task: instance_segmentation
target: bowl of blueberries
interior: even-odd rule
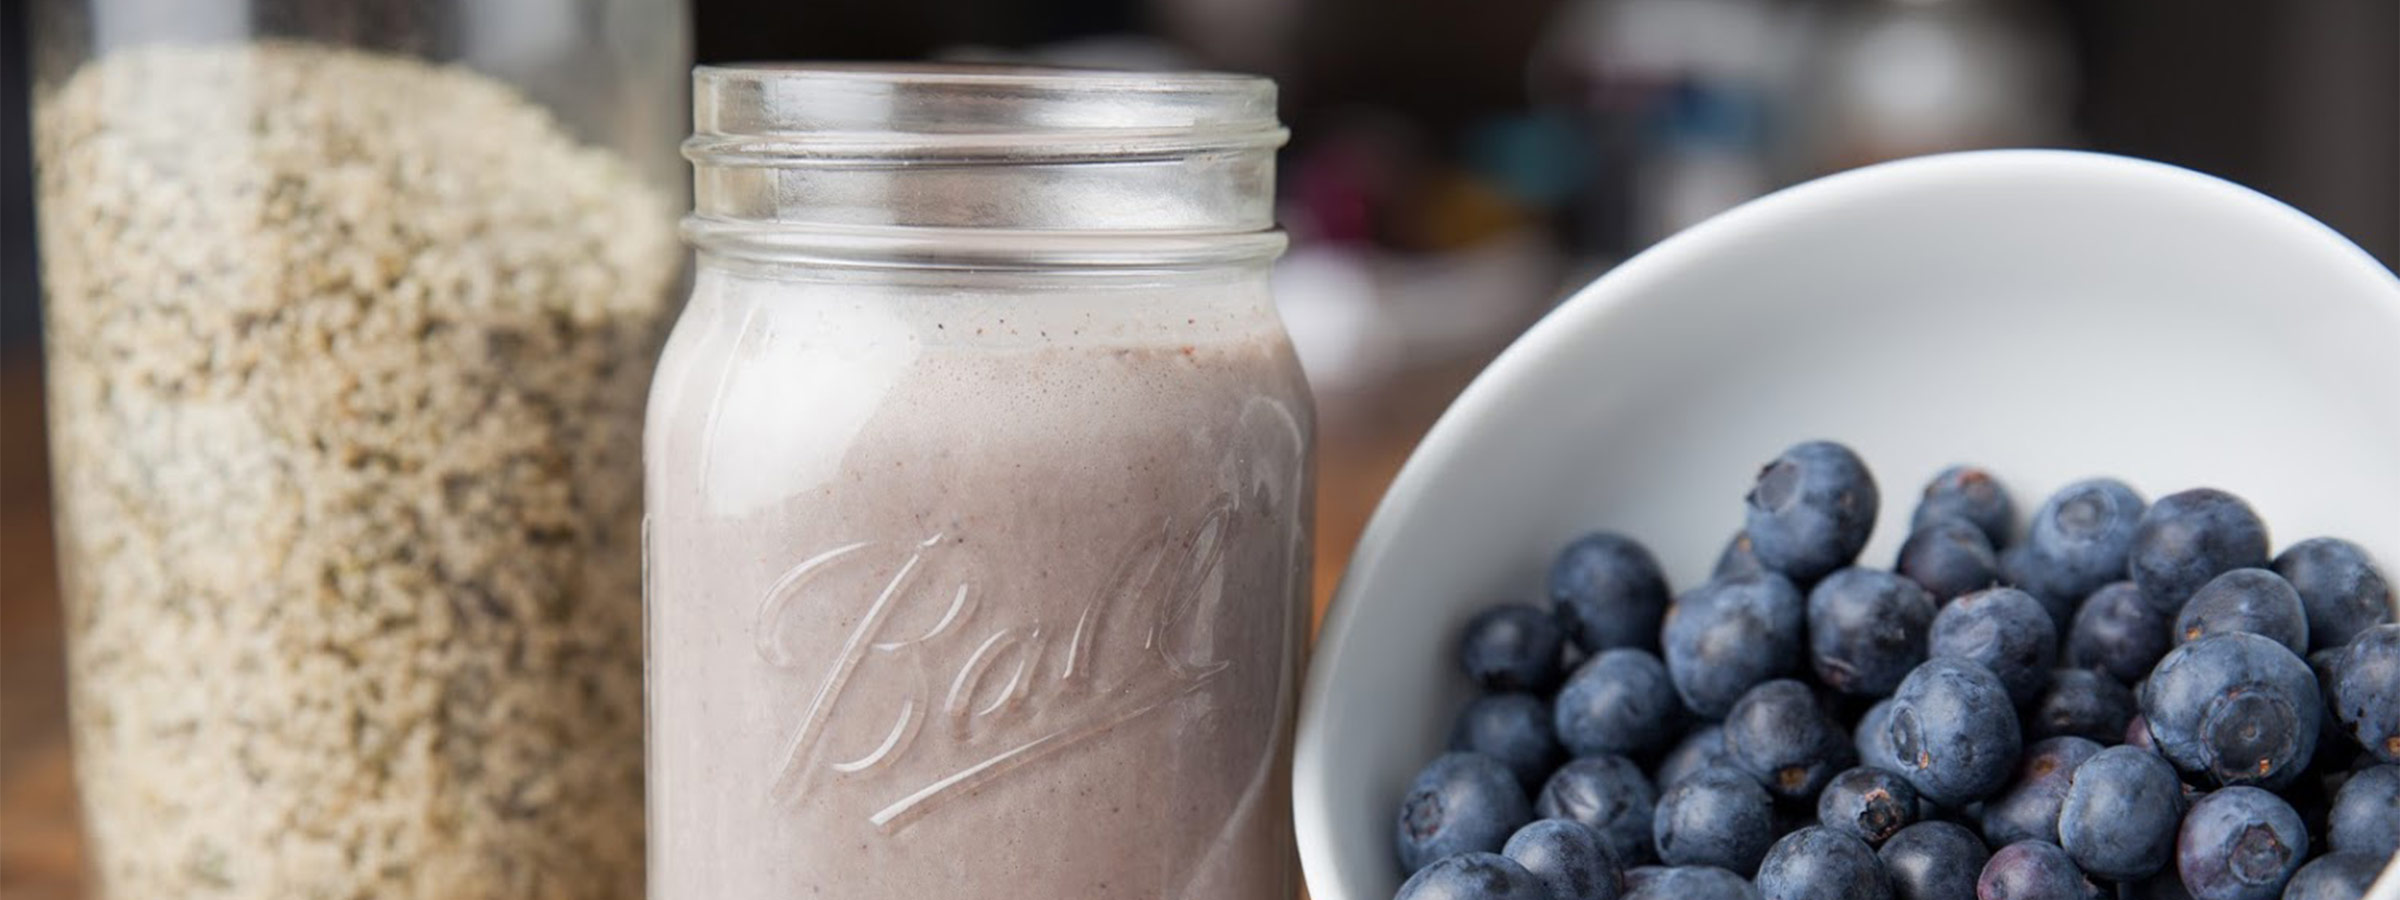
[[[2393,599],[2400,558],[2400,281],[2321,223],[2245,188],[2167,165],[2071,151],[2000,151],[1919,158],[1844,173],[1761,198],[1678,235],[1614,269],[1527,332],[1462,394],[1410,458],[1365,530],[1318,638],[1294,751],[1295,825],[1310,894],[1322,900],[1560,900],[2176,898],[2254,900],[2400,896],[2400,630]]]

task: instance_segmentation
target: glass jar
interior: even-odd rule
[[[684,224],[700,260],[693,294],[659,365],[646,430],[651,896],[660,900],[975,897],[1270,898],[1294,892],[1287,763],[1307,612],[1313,408],[1266,284],[1283,236],[1272,228],[1274,85],[1260,78],[990,68],[703,67],[695,75],[696,212]]]
[[[463,0],[53,0],[36,6],[35,142],[58,536],[65,580],[72,732],[92,870],[102,897],[636,898],[643,889],[638,430],[646,383],[684,268],[673,224],[685,190],[674,148],[689,50],[680,4],[616,0],[486,3]]]

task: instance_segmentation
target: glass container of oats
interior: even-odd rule
[[[66,589],[73,738],[92,870],[103,897],[634,898],[643,890],[639,435],[645,385],[682,285],[685,256],[673,231],[689,181],[678,153],[689,52],[682,4],[611,0],[487,3],[468,0],[44,0],[34,5],[34,124],[57,522]]]
[[[703,67],[694,77],[696,208],[683,227],[698,254],[695,289],[660,362],[647,424],[650,895],[658,900],[1127,897],[1209,900],[1291,897],[1294,890],[1287,761],[1307,616],[1313,406],[1268,291],[1268,267],[1285,242],[1272,225],[1273,150],[1283,142],[1271,82],[1251,77],[959,67]]]

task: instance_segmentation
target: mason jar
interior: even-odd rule
[[[695,289],[659,363],[646,429],[651,896],[659,900],[978,897],[1270,898],[1296,890],[1286,767],[1307,615],[1313,407],[1267,287],[1268,266],[1285,243],[1272,224],[1273,151],[1283,140],[1271,82],[1251,77],[970,67],[701,67],[694,76],[696,206],[683,228],[698,255]]]
[[[57,528],[64,579],[72,738],[95,892],[102,897],[403,898],[632,898],[642,893],[639,425],[650,368],[680,289],[684,255],[673,229],[686,184],[676,149],[689,51],[681,4],[615,0],[486,3],[463,0],[43,0],[36,4],[33,116]]]

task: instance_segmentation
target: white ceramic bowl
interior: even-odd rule
[[[2021,517],[2062,484],[2091,474],[2123,477],[2151,498],[2196,485],[2218,486],[2247,498],[2269,523],[2278,547],[2316,534],[2348,537],[2400,568],[2400,281],[2356,246],[2307,216],[2251,190],[2170,166],[2101,155],[2048,151],[1996,151],[1922,158],[1852,171],[1772,194],[1681,233],[1610,272],[1527,332],[1457,399],[1402,470],[1361,539],[1314,653],[1296,748],[1295,818],[1308,884],[1317,900],[1382,900],[1396,891],[1392,813],[1414,772],[1441,749],[1450,716],[1468,693],[1452,662],[1455,631],[1480,607],[1503,600],[1536,601],[1553,551],[1587,529],[1617,529],[1647,543],[1678,590],[1697,584],[1741,519],[1741,499],[1757,466],[1797,440],[1825,437],[1856,447],[1877,475],[1885,502],[1865,563],[1889,566],[1922,483],[1946,463],[1988,465],[2016,495]],[[2386,870],[2375,897],[2400,897],[2400,870]]]

